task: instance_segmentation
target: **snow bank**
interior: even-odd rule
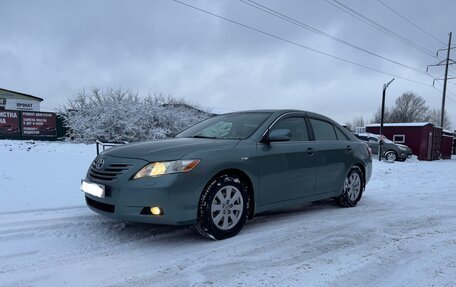
[[[356,208],[338,208],[331,202],[323,202],[260,216],[247,223],[244,230],[234,238],[216,242],[205,240],[196,235],[187,227],[173,227],[121,222],[105,218],[90,211],[84,205],[83,195],[79,190],[79,183],[95,154],[95,147],[91,145],[60,143],[0,141],[0,247],[0,286],[427,286],[456,286],[456,159],[427,162],[414,159],[403,162],[390,163],[374,161],[374,172],[363,198]]]
[[[96,156],[96,145],[72,144],[61,142],[22,141],[0,140],[0,189],[2,196],[0,203],[0,212],[33,210],[33,209],[56,208],[71,206],[82,206],[81,195],[79,188],[80,181],[85,175],[90,163]]]

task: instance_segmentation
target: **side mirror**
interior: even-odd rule
[[[266,143],[274,142],[278,142],[289,141],[291,138],[291,133],[289,129],[275,129],[277,130],[272,130],[269,134],[267,138]]]

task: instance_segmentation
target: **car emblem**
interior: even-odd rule
[[[95,164],[95,168],[97,169],[101,169],[102,168],[104,164],[104,159],[102,158],[98,158],[100,159],[96,160]]]

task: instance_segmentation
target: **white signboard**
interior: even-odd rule
[[[30,111],[40,111],[40,102],[38,101],[34,101],[18,99],[6,99],[6,103],[5,108],[7,110]]]

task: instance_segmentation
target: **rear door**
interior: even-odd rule
[[[325,119],[317,118],[309,118],[309,122],[312,128],[314,141],[315,154],[320,160],[320,164],[317,168],[316,181],[316,193],[320,194],[339,191],[342,191],[343,183],[349,168],[351,167],[353,160],[353,149],[351,141],[340,131],[338,127]]]

